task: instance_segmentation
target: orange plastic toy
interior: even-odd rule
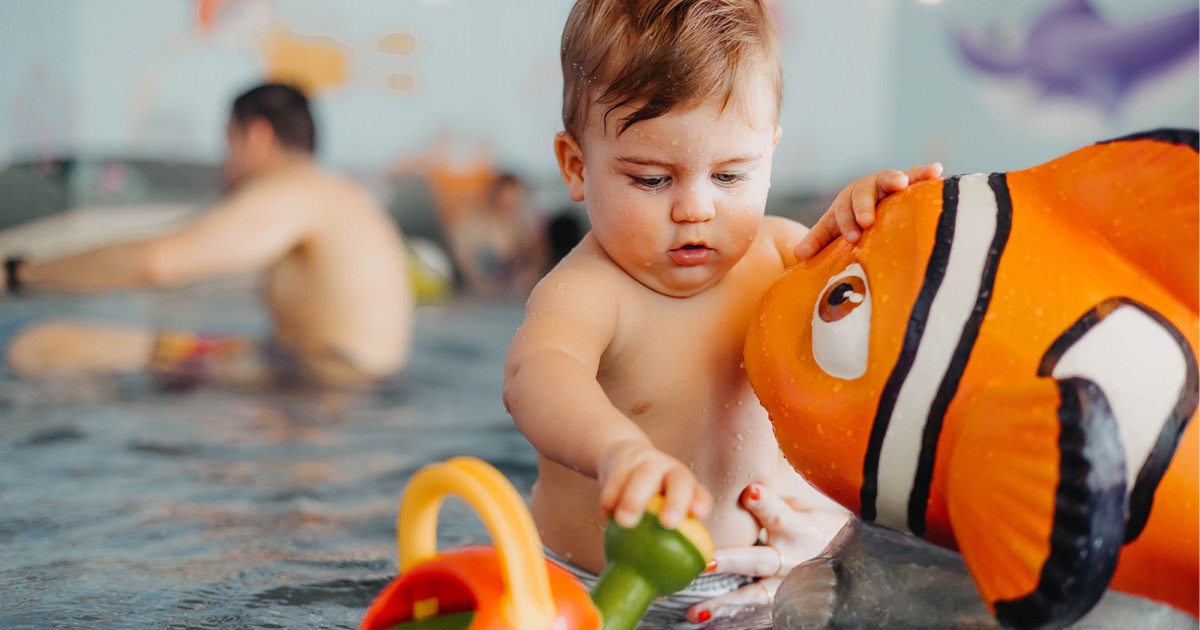
[[[764,295],[746,346],[746,368],[788,459],[811,483],[861,517],[960,550],[983,597],[1001,622],[1014,627],[1060,627],[1084,615],[1108,587],[1165,602],[1196,616],[1200,572],[1197,401],[1198,276],[1200,215],[1197,133],[1191,130],[1160,130],[1092,145],[1028,170],[927,181],[886,199],[858,245],[839,240],[813,259],[791,269]]]
[[[690,518],[677,530],[666,530],[658,523],[654,504],[638,525],[628,529],[609,523],[604,547],[609,561],[591,594],[567,571],[545,559],[535,526],[519,494],[501,473],[483,461],[465,456],[423,468],[413,477],[402,499],[397,526],[400,573],[375,600],[361,624],[362,630],[632,630],[654,599],[686,587],[712,559],[712,538],[699,522]],[[460,497],[479,514],[496,545],[468,547],[439,554],[436,548],[437,515],[443,500],[450,493]]]

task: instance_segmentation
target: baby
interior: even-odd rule
[[[743,342],[759,296],[796,258],[795,248],[806,231],[799,223],[764,214],[776,142],[782,82],[776,29],[762,0],[577,0],[562,37],[565,130],[555,137],[556,158],[571,198],[585,203],[593,230],[533,291],[507,357],[504,400],[516,424],[539,452],[539,478],[532,491],[531,510],[550,556],[585,579],[603,569],[602,530],[609,516],[626,526],[636,523],[653,494],[666,496],[660,519],[671,528],[690,513],[704,520],[718,548],[715,569],[646,617],[650,624],[669,627],[708,620],[744,605],[769,603],[781,575],[821,550],[846,519],[846,513],[813,490],[781,456],[766,414],[755,397],[742,367]],[[854,182],[840,194],[830,216],[869,211],[884,195],[941,172],[936,164],[904,171],[882,171]]]

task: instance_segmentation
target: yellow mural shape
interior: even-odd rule
[[[400,33],[393,33],[381,39],[378,45],[378,49],[382,52],[402,55],[411,53],[415,47],[415,40],[411,35]]]
[[[349,47],[327,36],[305,36],[297,34],[282,26],[276,26],[264,37],[262,44],[268,67],[270,80],[292,84],[309,95],[346,83],[349,73],[351,51]]]

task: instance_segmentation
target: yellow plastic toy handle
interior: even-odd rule
[[[447,495],[457,495],[473,508],[489,531],[501,566],[505,589],[500,610],[511,627],[523,630],[549,630],[553,625],[555,612],[544,555],[536,528],[523,500],[508,480],[490,464],[472,457],[456,457],[445,462],[424,467],[414,475],[403,495],[397,521],[397,539],[401,574],[437,556],[437,518],[442,503]]]

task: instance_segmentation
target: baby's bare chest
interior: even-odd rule
[[[651,419],[658,425],[666,418],[685,416],[695,422],[705,418],[717,423],[735,419],[758,406],[744,371],[743,348],[750,315],[749,309],[735,303],[711,309],[645,309],[636,320],[623,322],[619,333],[600,361],[598,379],[612,403],[640,424]]]

